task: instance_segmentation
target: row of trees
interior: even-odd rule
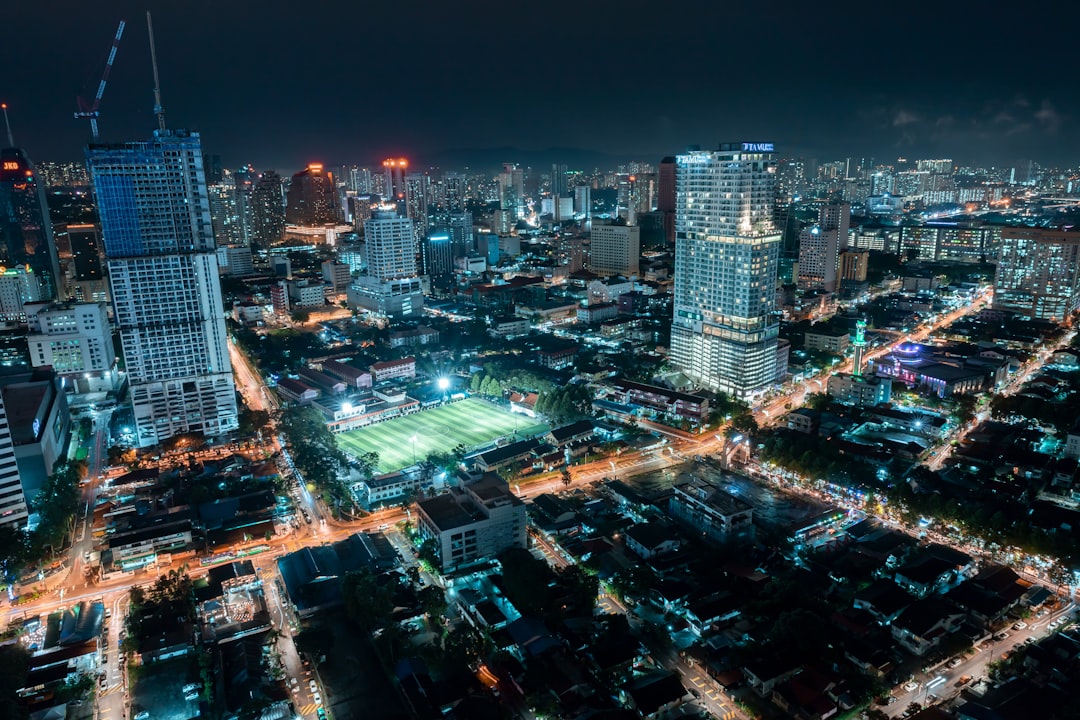
[[[593,396],[585,385],[571,384],[540,393],[534,408],[537,413],[547,416],[554,422],[558,423],[576,419],[591,414]]]
[[[0,528],[0,564],[9,576],[15,576],[24,568],[35,566],[60,551],[64,546],[79,504],[79,483],[86,475],[88,470],[84,461],[66,461],[55,466],[54,471],[36,497],[29,499],[30,510],[38,515],[39,522],[33,531],[17,530],[9,526]]]
[[[472,375],[470,383],[470,389],[472,393],[495,398],[502,397],[505,391],[505,387],[501,381],[497,380],[494,376],[480,372]]]
[[[347,500],[351,500],[344,477],[349,463],[344,453],[338,446],[335,438],[316,409],[305,406],[294,406],[284,411],[281,417],[279,428],[288,440],[293,463],[306,482],[310,483],[329,496],[337,506]]]

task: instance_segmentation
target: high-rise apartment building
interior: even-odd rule
[[[640,274],[640,230],[638,226],[608,224],[600,224],[594,220],[591,228],[590,241],[590,257],[589,268],[591,272],[600,275],[612,275],[635,276]]]
[[[416,255],[416,245],[412,220],[406,217],[401,217],[384,205],[383,208],[375,210],[372,217],[364,222],[365,248],[366,259],[369,276],[383,281],[416,276],[417,272]]]
[[[418,173],[410,173],[405,178],[406,206],[406,216],[413,222],[414,230],[418,241],[426,235],[429,224],[429,205],[428,201],[429,191],[428,176]]]
[[[774,224],[775,166],[772,143],[721,144],[719,151],[690,151],[676,158],[676,243],[674,286],[674,314],[671,335],[671,358],[675,365],[700,386],[748,399],[768,389],[777,379],[777,346],[778,320],[775,315],[776,287],[781,236]]]
[[[188,131],[156,131],[150,141],[89,146],[87,157],[98,202],[113,308],[128,377],[138,445],[144,447],[183,433],[200,432],[212,437],[237,429],[236,401],[228,350],[218,268],[198,134]]]
[[[28,510],[22,482],[19,472],[7,414],[1,394],[0,396],[0,527],[22,528],[26,524],[28,517]]]
[[[1030,227],[1006,227],[1001,230],[1001,247],[996,271],[993,302],[993,308],[1015,312],[1030,319],[1047,320],[1061,323],[1071,318],[1080,308],[1080,232]]]
[[[449,230],[451,242],[451,251],[453,259],[464,257],[475,250],[473,231],[473,217],[471,212],[456,212],[449,215]]]
[[[24,266],[28,274],[40,287],[39,296],[44,299],[56,298],[60,289],[60,272],[52,225],[43,187],[32,164],[24,152],[17,148],[5,148],[0,151],[0,265],[7,268]]]
[[[338,222],[340,213],[337,190],[332,173],[325,171],[322,164],[312,163],[305,169],[293,175],[287,194],[285,219],[288,224],[308,226],[314,226]]]
[[[260,175],[251,191],[252,241],[265,248],[277,243],[283,238],[285,227],[285,219],[282,192],[282,179],[274,170],[267,170]]]
[[[800,289],[823,289],[831,292],[837,290],[837,272],[839,264],[839,256],[847,247],[848,234],[850,222],[850,205],[845,203],[822,205],[819,214],[819,223],[815,226],[803,229],[799,235],[798,285]]]
[[[676,182],[676,158],[668,156],[662,159],[659,166],[658,175],[657,209],[663,216],[664,233],[668,245],[674,244],[675,240]]]

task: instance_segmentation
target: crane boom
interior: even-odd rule
[[[127,23],[122,19],[119,24],[107,58],[106,64],[95,96],[92,104],[88,109],[81,98],[78,99],[80,110],[73,114],[76,119],[89,118],[91,127],[93,141],[98,141],[98,129],[97,120],[99,116],[98,110],[123,32]]]
[[[165,123],[165,115],[161,100],[160,86],[151,14],[148,10],[146,14],[151,55],[154,84],[154,97],[155,99],[154,112],[157,117],[159,125],[159,129],[164,132],[166,128]]]

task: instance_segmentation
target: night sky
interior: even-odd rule
[[[102,140],[143,139],[155,127],[145,9],[153,10],[167,124],[201,130],[206,151],[220,154],[227,167],[246,163],[290,173],[308,161],[372,163],[389,153],[410,156],[416,165],[475,162],[560,147],[651,161],[695,143],[710,147],[721,141],[774,141],[781,154],[820,158],[871,155],[878,159],[949,156],[960,162],[1010,164],[1024,158],[1064,167],[1080,159],[1075,33],[1080,13],[1073,3],[849,2],[644,2],[596,0],[524,2],[344,2],[256,0],[131,3],[5,0],[0,7],[0,98],[8,102],[16,141],[36,160],[79,159],[89,134],[88,123],[72,119],[76,95],[92,98],[119,18],[128,23],[101,109]],[[575,162],[580,154],[560,149],[551,154]]]

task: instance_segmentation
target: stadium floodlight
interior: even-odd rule
[[[437,381],[437,385],[440,390],[444,391],[448,389],[450,385],[450,380],[446,377],[440,377]]]
[[[352,411],[353,407],[352,403],[347,401],[345,402],[344,402],[342,406],[342,410],[347,413]]]

